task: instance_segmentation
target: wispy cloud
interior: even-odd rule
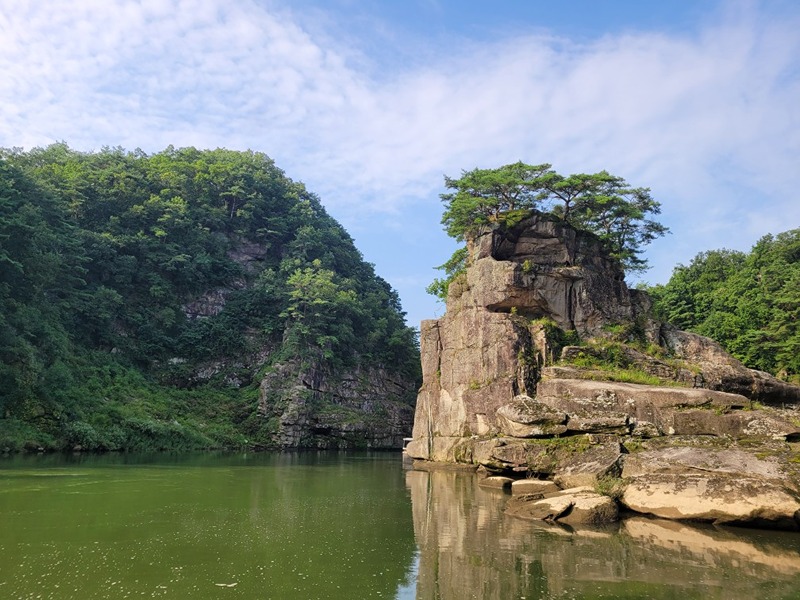
[[[582,42],[540,34],[478,44],[448,38],[446,47],[429,40],[423,61],[413,61],[404,68],[381,73],[381,61],[367,56],[351,38],[333,37],[325,22],[294,14],[290,4],[196,0],[83,0],[79,2],[0,0],[0,104],[0,145],[29,147],[63,139],[81,150],[113,145],[156,151],[170,144],[259,149],[271,155],[292,177],[306,181],[347,224],[365,231],[390,219],[398,231],[413,212],[415,228],[422,218],[437,229],[442,175],[511,161],[550,162],[561,172],[608,170],[651,188],[664,203],[664,219],[676,231],[669,241],[653,247],[658,279],[662,279],[677,259],[686,260],[701,249],[749,243],[764,232],[783,230],[800,224],[800,110],[800,10],[772,18],[759,3],[739,3],[685,35],[639,32]],[[395,277],[401,282],[445,259],[427,250],[424,265],[411,262]]]

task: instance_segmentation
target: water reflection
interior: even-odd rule
[[[419,551],[416,598],[421,599],[444,599],[659,598],[714,598],[730,600],[760,598],[800,598],[800,537],[797,533],[771,532],[698,526],[634,516],[611,528],[574,530],[506,517],[501,513],[508,496],[478,487],[473,474],[443,471],[408,471],[405,478],[412,500],[414,529]]]
[[[506,495],[477,487],[473,473],[402,471],[398,454],[328,452],[174,457],[20,457],[0,462],[0,598],[122,598],[129,597],[301,599],[314,598],[479,599],[641,598],[800,599],[800,535],[693,526],[634,517],[611,529],[569,531],[502,516]]]
[[[17,457],[0,462],[0,599],[45,598],[60,600],[99,598],[154,597],[197,599],[226,597],[248,599],[323,599],[390,598],[414,581],[408,572],[416,554],[409,502],[399,455],[383,453],[308,453],[137,457],[121,455],[74,457]]]

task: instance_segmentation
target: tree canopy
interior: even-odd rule
[[[475,169],[463,172],[460,178],[445,177],[445,185],[450,191],[439,195],[445,206],[442,222],[448,235],[460,241],[474,235],[484,226],[511,226],[536,210],[548,213],[578,229],[592,232],[605,244],[610,254],[628,271],[642,271],[647,269],[647,261],[640,256],[644,246],[667,233],[669,229],[650,217],[660,214],[661,204],[652,198],[649,188],[632,187],[623,178],[607,173],[560,175],[548,164],[532,165],[519,162],[492,169]],[[447,273],[445,279],[436,279],[427,291],[445,299],[449,282],[464,264],[465,255],[462,251],[440,267]]]
[[[193,368],[267,350],[271,361],[292,359],[328,370],[371,366],[414,379],[419,368],[415,331],[406,326],[397,293],[365,262],[346,231],[327,214],[316,196],[286,176],[262,153],[170,147],[153,155],[113,147],[90,153],[77,152],[62,143],[28,151],[0,150],[0,421],[25,423],[62,441],[75,422],[100,432],[88,446],[119,448],[121,437],[111,435],[111,421],[129,433],[153,415],[150,409],[133,415],[109,373],[125,374],[140,385],[175,382],[199,391],[191,376]],[[159,409],[164,416],[177,412],[173,392],[163,386],[150,396],[170,397]],[[216,309],[197,317],[188,307],[207,297],[220,299]],[[120,409],[127,417],[109,416]]]
[[[677,326],[715,339],[732,354],[748,366],[773,373],[794,381],[800,381],[800,228],[775,235],[766,235],[747,253],[728,250],[714,250],[698,254],[688,265],[677,265],[668,283],[645,288],[654,299],[654,306],[661,317]]]

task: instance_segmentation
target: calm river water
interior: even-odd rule
[[[636,517],[610,529],[569,530],[503,517],[504,494],[478,488],[472,473],[410,471],[398,453],[292,453],[148,458],[122,455],[14,457],[0,460],[0,599],[138,598],[325,599],[411,598],[430,599],[559,599],[566,598],[743,599],[800,598],[800,534],[694,526]]]

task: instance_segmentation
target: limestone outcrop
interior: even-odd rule
[[[800,526],[800,490],[789,484],[800,462],[800,388],[744,366],[713,341],[654,320],[647,294],[627,288],[622,271],[594,236],[574,230],[551,217],[535,215],[508,229],[492,228],[469,240],[467,270],[450,284],[445,316],[421,324],[422,385],[417,400],[412,441],[406,451],[416,459],[478,465],[496,475],[547,480],[563,488],[606,485],[614,479],[615,493],[629,509],[666,517],[796,529]],[[659,471],[656,449],[679,447],[713,449],[715,460],[726,469],[695,464],[678,471]],[[781,464],[779,471],[765,470],[764,464]]]

